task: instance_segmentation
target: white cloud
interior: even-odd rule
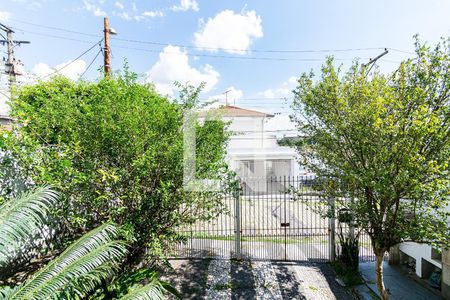
[[[77,80],[82,73],[86,70],[86,62],[83,60],[78,60],[74,61],[70,60],[55,66],[56,67],[52,68],[47,64],[42,62],[37,64],[32,68],[31,73],[35,76],[44,80],[58,74],[62,75],[72,80]],[[55,71],[60,69],[64,68],[56,74],[53,75]],[[48,75],[52,74],[51,76]],[[69,64],[71,65],[66,65]]]
[[[85,9],[90,12],[94,14],[96,16],[105,16],[107,15],[106,12],[101,9],[101,7],[94,4],[93,4],[87,0],[83,0],[84,8]]]
[[[6,11],[0,11],[0,21],[7,21],[11,18],[12,14],[10,12]]]
[[[268,89],[260,93],[264,98],[281,98],[288,97],[292,96],[292,91],[295,87],[297,82],[297,78],[295,76],[291,76],[287,81],[282,83],[279,87],[272,89]]]
[[[260,16],[257,16],[255,11],[236,13],[230,10],[224,10],[218,14],[213,18],[209,18],[205,24],[202,20],[200,30],[194,34],[194,39],[196,47],[203,47],[207,50],[214,52],[218,49],[206,49],[209,48],[221,48],[230,53],[238,53],[243,54],[250,49],[250,47],[254,39],[263,37],[262,21]]]
[[[142,16],[147,17],[153,18],[158,17],[163,17],[164,15],[165,14],[161,11],[155,10],[153,11],[144,11],[142,14]]]
[[[112,13],[115,15],[119,17],[124,20],[129,21],[133,20],[139,22],[149,18],[163,17],[164,13],[161,11],[157,10],[149,11],[145,11],[142,13],[136,13],[135,9],[130,10],[128,11],[124,9],[119,13],[115,12]]]
[[[128,21],[132,20],[134,18],[127,13],[129,12],[124,11],[118,14],[118,16],[122,19]]]
[[[114,5],[119,9],[122,10],[125,8],[123,4],[121,2],[117,1],[116,1]]]
[[[228,105],[232,105],[237,103],[239,99],[243,98],[243,91],[235,88],[234,86],[231,86],[224,90],[229,92],[226,94],[224,93],[209,97],[207,97],[211,100],[217,100],[220,105],[224,105],[228,103]]]
[[[192,67],[189,63],[188,55],[178,47],[170,45],[165,47],[163,51],[159,55],[159,59],[151,68],[147,73],[147,81],[155,84],[157,91],[165,95],[173,95],[174,91],[173,83],[177,81],[181,83],[188,83],[196,86],[203,82],[207,83],[203,92],[209,92],[218,82],[220,74],[210,65],[205,65],[199,69]]]
[[[176,5],[171,8],[171,10],[176,11],[186,11],[191,9],[195,11],[199,11],[199,7],[197,1],[195,0],[181,0],[179,5]]]

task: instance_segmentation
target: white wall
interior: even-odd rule
[[[442,262],[434,259],[433,259],[431,255],[432,251],[432,247],[428,245],[424,244],[420,244],[412,242],[406,242],[401,244],[400,245],[400,251],[415,259],[416,263],[416,272],[417,276],[421,277],[425,276],[424,267],[422,263],[422,259],[426,261],[439,268],[442,268]]]
[[[415,259],[416,263],[416,273],[419,277],[423,277],[426,273],[424,267],[422,263],[422,259],[426,261],[439,268],[442,268],[442,261],[432,258],[432,247],[426,244],[420,244],[412,242],[406,242],[400,244],[400,251]],[[450,203],[446,209],[450,213]],[[449,227],[450,225],[450,219],[449,221]]]

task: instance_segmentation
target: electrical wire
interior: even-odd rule
[[[246,53],[250,52],[263,53],[319,53],[342,52],[365,51],[371,50],[375,50],[386,49],[383,47],[357,48],[335,49],[321,49],[315,50],[311,49],[299,50],[285,50],[263,49],[245,49],[229,48],[207,47],[197,46],[191,45],[172,43],[165,43],[148,41],[129,39],[122,38],[116,37],[112,37],[113,40],[117,40],[122,41],[134,43],[146,44],[162,46],[167,46],[171,45],[173,46],[191,49],[203,50],[218,51],[238,52]]]
[[[100,36],[101,35],[88,33],[77,31],[72,30],[59,27],[45,25],[33,23],[31,22],[20,20],[14,18],[10,18],[8,19],[17,22],[34,26],[43,28],[61,31],[70,33],[88,36],[98,37],[102,37]]]
[[[407,51],[394,48],[387,47],[386,49],[398,52],[407,54],[416,55],[416,53]]]
[[[73,60],[72,60],[60,68],[51,73],[44,76],[39,79],[44,79],[55,74],[60,72],[60,71],[64,69],[76,61],[90,51],[97,45],[102,42],[103,39],[97,42],[92,46],[88,49],[78,56]]]
[[[291,62],[289,61],[312,62],[323,62],[324,58],[298,58],[276,57],[260,57],[240,56],[218,55],[200,54],[196,53],[178,52],[166,52],[165,50],[164,54],[177,55],[185,55],[193,57],[198,57],[219,58],[223,59],[246,60],[252,60],[275,61],[284,61]],[[159,50],[148,49],[131,47],[114,44],[113,47],[118,48],[126,49],[154,53],[161,53],[161,51]],[[355,58],[332,58],[336,61],[354,61]],[[400,63],[400,61],[386,60],[382,60],[390,63]],[[356,59],[369,59],[371,58],[365,57],[357,57]]]
[[[79,79],[81,79],[86,73],[95,61],[99,55],[100,53],[104,53],[102,51],[101,45],[99,50],[93,59],[82,74],[80,75]]]
[[[291,61],[314,62],[319,62],[323,61],[323,58],[298,58],[276,57],[261,57],[239,56],[221,55],[201,54],[197,53],[175,52],[164,52],[165,54],[176,55],[186,55],[192,57],[203,57],[224,59],[247,60],[279,61]],[[87,43],[93,42],[91,41],[69,38],[61,36],[43,33],[36,32],[22,29],[21,28],[13,27],[14,29],[18,30],[32,34],[65,40]],[[151,53],[161,53],[161,49],[148,49],[132,47],[114,44],[111,44],[116,48],[127,49],[132,50]],[[355,58],[334,58],[334,60],[339,61],[353,61]],[[389,63],[400,63],[399,61],[382,60]],[[364,57],[359,57],[356,59],[368,59],[370,58]]]
[[[263,53],[321,53],[344,52],[369,51],[374,50],[382,50],[386,48],[395,51],[407,54],[411,54],[414,55],[415,53],[394,48],[386,47],[376,47],[354,48],[328,49],[292,49],[288,50],[270,49],[250,49],[252,50],[233,48],[206,47],[189,45],[178,43],[167,43],[150,41],[131,39],[115,37],[111,37],[112,40],[122,41],[132,43],[147,44],[161,46],[166,46],[170,45],[184,48],[201,50],[220,51],[226,51],[248,53],[248,52]],[[60,31],[75,34],[94,37],[101,37],[101,35],[97,34],[83,32],[60,27],[34,23],[13,18],[10,18],[12,21],[47,29]],[[80,41],[82,40],[73,39],[62,37],[56,37],[71,40]],[[20,30],[29,32],[28,30],[18,29]],[[33,34],[45,34],[33,32]]]
[[[43,33],[27,30],[21,28],[15,27],[10,27],[18,31],[20,31],[26,33],[33,34],[35,35],[48,37],[65,40],[80,42],[85,43],[92,43],[92,41],[77,39],[60,36],[51,34]]]

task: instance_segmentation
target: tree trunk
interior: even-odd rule
[[[376,276],[377,286],[381,296],[383,300],[388,300],[389,296],[387,291],[384,285],[383,278],[383,260],[384,252],[380,252],[376,254]]]

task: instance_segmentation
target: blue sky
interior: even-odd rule
[[[313,69],[317,71],[326,56],[332,54],[346,66],[357,56],[363,61],[380,54],[385,47],[409,52],[413,51],[413,35],[418,33],[422,40],[434,44],[441,37],[450,37],[450,1],[439,0],[417,1],[314,1],[286,0],[220,1],[184,0],[162,1],[89,0],[77,1],[34,0],[1,0],[0,11],[0,22],[13,27],[16,32],[14,38],[30,40],[31,44],[16,48],[16,56],[22,60],[26,71],[40,77],[44,77],[73,60],[101,38],[104,15],[108,16],[112,27],[119,33],[112,41],[112,69],[120,69],[126,57],[132,70],[139,74],[142,81],[153,81],[161,92],[176,95],[171,83],[175,80],[196,84],[206,80],[207,86],[202,98],[225,98],[221,94],[226,90],[232,90],[229,94],[230,103],[251,107],[262,107],[273,112],[285,111],[282,98],[288,97],[295,84],[295,77],[304,72]],[[89,52],[60,72],[74,78],[83,73],[100,48],[96,46]],[[394,69],[401,60],[411,56],[407,53],[391,50],[378,64],[382,71],[387,72]],[[85,75],[85,79],[94,79],[100,75],[97,71],[103,61],[100,54]],[[267,52],[263,51],[356,49],[377,48],[369,50],[329,52]],[[79,34],[48,28],[52,27],[85,33]],[[141,42],[128,42],[123,40],[133,40]]]

